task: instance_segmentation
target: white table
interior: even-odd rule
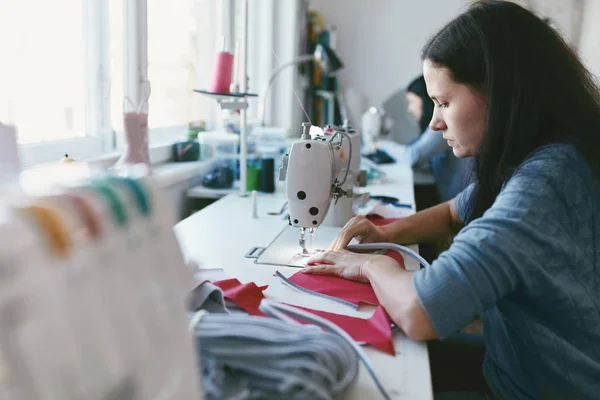
[[[374,310],[371,306],[355,312],[344,306],[305,294],[285,286],[273,275],[276,269],[288,277],[297,272],[297,268],[260,265],[243,256],[255,246],[266,247],[287,224],[282,216],[271,216],[266,213],[279,211],[285,199],[280,191],[270,195],[259,195],[257,219],[252,218],[252,198],[228,195],[177,224],[175,231],[186,259],[199,265],[199,279],[210,275],[210,270],[223,269],[226,274],[243,282],[252,281],[259,285],[270,285],[264,294],[270,299],[337,313],[368,318]],[[394,343],[397,354],[393,357],[369,347],[365,349],[390,394],[396,399],[433,399],[426,343],[412,341],[399,332],[394,335]],[[413,176],[410,167],[392,165],[381,167],[387,177],[386,182],[370,185],[364,188],[374,194],[395,196],[400,202],[413,204],[414,209]],[[380,395],[365,368],[361,365],[358,382],[349,395],[348,399],[377,399]],[[407,267],[416,267],[416,262],[406,257]]]

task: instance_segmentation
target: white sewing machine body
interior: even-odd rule
[[[345,181],[341,186],[342,191],[347,194],[336,199],[332,199],[329,211],[323,223],[326,226],[343,227],[347,222],[357,214],[358,203],[357,200],[356,189],[359,185],[361,145],[361,136],[355,129],[349,128],[325,128],[324,133],[327,139],[334,135],[336,131],[346,132],[351,140],[342,140],[343,157],[340,167],[340,176],[342,179],[348,168],[348,175]]]
[[[375,152],[379,146],[378,142],[386,139],[391,131],[393,121],[388,117],[386,115],[382,108],[375,107],[370,107],[363,115],[361,121],[361,134],[363,138],[363,153],[368,154]]]
[[[329,211],[333,188],[340,171],[342,152],[341,147],[328,142],[325,137],[315,137],[308,139],[301,139],[293,144],[290,148],[287,169],[286,190],[290,215],[290,221],[292,225],[301,228],[315,228],[321,225]]]
[[[292,145],[284,160],[280,179],[285,179],[291,225],[300,228],[316,228],[320,225],[342,227],[355,215],[358,205],[356,199],[356,188],[359,182],[360,170],[360,153],[361,139],[358,132],[350,128],[326,127],[322,134],[310,134],[310,124],[303,124],[304,132],[301,138]]]

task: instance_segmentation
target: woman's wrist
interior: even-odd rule
[[[382,236],[382,242],[389,243],[395,242],[394,240],[394,236],[395,236],[391,228],[392,228],[391,225],[393,224],[388,224],[380,227]]]
[[[396,269],[401,268],[401,267],[394,259],[388,256],[382,255],[377,255],[372,258],[363,264],[361,268],[361,275],[367,279],[370,282],[379,269],[380,270],[387,268]]]
[[[383,226],[381,226],[381,230],[384,242],[401,244],[400,241],[400,232],[404,230],[402,226],[405,222],[404,220],[400,220]]]

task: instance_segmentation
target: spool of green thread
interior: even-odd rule
[[[260,186],[260,178],[261,170],[260,166],[255,163],[248,163],[247,170],[247,175],[246,190],[248,191],[259,190]]]

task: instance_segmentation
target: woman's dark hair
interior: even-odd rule
[[[487,97],[487,125],[482,144],[475,158],[474,169],[475,187],[470,200],[470,215],[467,222],[479,217],[493,204],[503,184],[531,152],[543,145],[558,142],[571,142],[580,150],[598,179],[600,156],[600,94],[592,76],[582,64],[576,53],[568,46],[558,32],[529,11],[511,2],[497,1],[480,1],[442,28],[422,49],[422,59],[431,61],[435,66],[447,68],[454,81],[468,85],[475,91]]]
[[[407,88],[406,91],[414,94],[418,96],[422,99],[422,115],[419,121],[420,131],[421,134],[426,130],[433,116],[434,104],[432,100],[429,96],[427,90],[425,81],[423,76],[421,75],[410,83]]]

